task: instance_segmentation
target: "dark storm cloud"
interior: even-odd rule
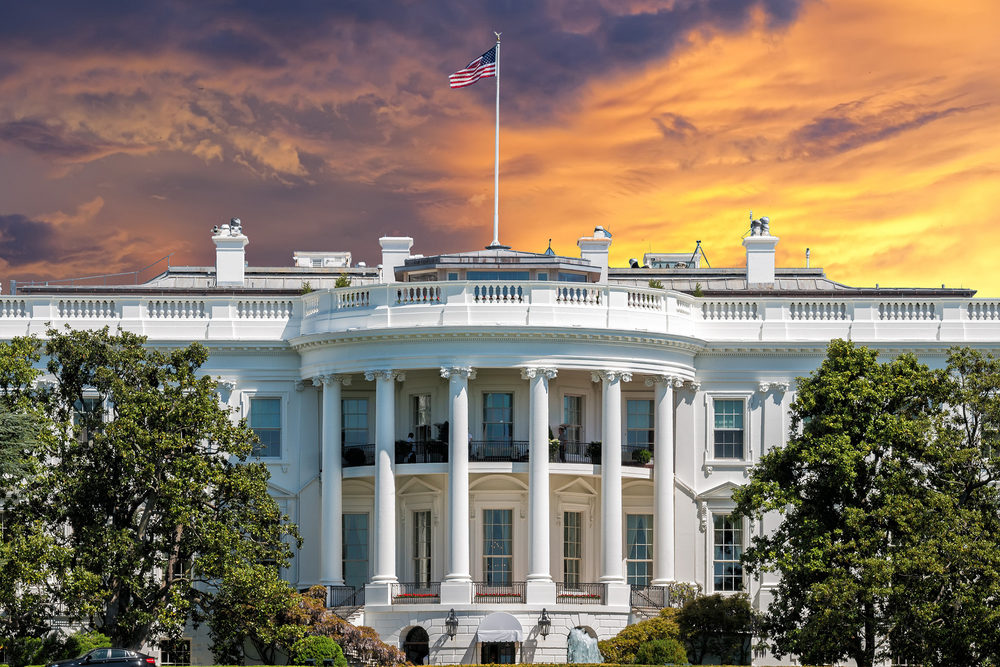
[[[905,132],[917,129],[940,119],[974,110],[979,107],[949,107],[938,109],[923,109],[911,104],[898,104],[884,110],[868,111],[868,100],[861,100],[836,106],[792,133],[789,140],[789,151],[795,157],[818,158],[849,151],[870,144],[885,140]]]
[[[51,223],[33,220],[19,214],[0,215],[0,258],[6,261],[10,266],[15,267],[43,260],[51,261],[58,258],[53,256],[56,234],[56,230]]]
[[[0,44],[26,52],[41,51],[71,55],[82,53],[118,53],[169,50],[191,53],[207,65],[224,69],[234,65],[271,69],[290,63],[294,53],[313,60],[334,54],[339,67],[376,76],[408,58],[418,58],[441,69],[441,81],[422,85],[444,85],[446,76],[489,46],[492,29],[504,30],[506,47],[500,62],[509,82],[508,99],[525,116],[541,117],[558,109],[560,94],[576,90],[590,77],[638,67],[667,56],[697,30],[731,32],[745,29],[758,11],[772,28],[785,26],[797,17],[804,0],[694,0],[662,3],[661,7],[632,12],[627,6],[604,6],[556,0],[541,2],[522,0],[476,3],[460,0],[435,3],[347,1],[323,2],[312,0],[209,3],[120,0],[96,3],[63,0],[43,3],[6,3],[0,10]],[[490,97],[486,85],[471,94]]]
[[[87,132],[69,132],[64,128],[35,119],[24,119],[0,124],[0,140],[17,145],[44,156],[57,159],[79,159],[101,154],[108,146]]]

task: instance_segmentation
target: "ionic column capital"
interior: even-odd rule
[[[688,380],[684,383],[690,391],[695,392],[699,391],[701,387],[701,381],[693,379],[692,380]]]
[[[323,374],[312,377],[312,384],[317,387],[330,385],[336,382],[346,386],[350,385],[352,381],[352,376],[345,374]]]
[[[645,378],[645,385],[649,387],[655,386],[659,384],[664,384],[673,389],[678,389],[682,387],[684,383],[683,379],[679,378],[679,377],[666,374],[656,374]]]
[[[453,377],[462,378],[468,380],[472,380],[476,378],[476,369],[471,367],[455,366],[442,366],[440,369],[440,374],[442,378],[449,379]]]
[[[367,381],[381,380],[390,381],[405,381],[405,372],[389,369],[376,369],[372,370],[364,371],[364,376]]]
[[[602,382],[600,381],[611,382],[617,380],[621,382],[630,382],[632,379],[632,372],[630,371],[606,369],[607,370],[602,370],[592,371],[591,377],[593,382]]]
[[[556,377],[558,371],[554,368],[544,367],[525,367],[521,369],[521,378],[527,380],[537,377],[543,377],[550,380]]]

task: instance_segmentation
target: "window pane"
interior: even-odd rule
[[[342,399],[342,429],[344,446],[354,446],[369,443],[368,422],[368,399],[364,398]]]
[[[582,560],[581,528],[582,520],[582,512],[564,512],[564,582],[567,587],[579,585]]]
[[[717,399],[713,401],[714,407],[714,458],[744,458],[744,433],[743,426],[744,402],[739,399]]]
[[[627,572],[628,582],[633,585],[648,586],[652,577],[653,523],[653,516],[646,514],[629,514],[626,518]]]
[[[489,509],[484,511],[483,517],[484,535],[483,551],[484,557],[484,574],[487,583],[491,585],[510,585],[512,576],[512,510]]]
[[[626,407],[626,431],[627,444],[632,446],[649,447],[653,442],[653,429],[654,421],[652,400],[628,400]]]
[[[343,561],[345,585],[357,587],[362,586],[368,581],[368,514],[345,514],[343,516]]]
[[[250,405],[249,425],[256,434],[260,441],[255,451],[258,456],[263,457],[276,458],[281,456],[281,427],[280,398],[251,398]]]
[[[483,395],[483,411],[484,439],[488,441],[510,441],[513,437],[513,394],[507,393],[490,392]]]
[[[740,520],[728,515],[713,515],[713,522],[713,582],[715,591],[738,591],[743,590],[743,569],[740,561],[743,549],[742,544],[742,524]]]

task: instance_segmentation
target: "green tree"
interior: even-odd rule
[[[301,639],[294,644],[291,651],[289,664],[296,665],[305,665],[311,660],[313,665],[322,665],[325,660],[332,660],[335,667],[349,667],[341,648],[332,638],[323,636],[308,636]]]
[[[279,653],[289,654],[294,644],[305,636],[309,628],[309,616],[302,612],[302,597],[286,582],[280,579],[275,568],[266,564],[254,564],[228,572],[206,609],[212,651],[216,664],[243,664],[248,660],[268,665],[276,665]]]
[[[144,337],[125,332],[49,330],[43,348],[56,388],[50,392],[21,388],[21,394],[45,403],[59,426],[43,443],[44,464],[25,491],[12,502],[19,516],[41,524],[63,558],[56,580],[58,600],[75,616],[111,638],[114,644],[136,649],[152,635],[176,635],[190,618],[205,618],[220,583],[259,563],[287,564],[291,548],[282,538],[297,536],[267,491],[269,474],[264,464],[248,460],[256,437],[243,421],[233,422],[228,409],[220,406],[215,382],[200,371],[207,358],[206,348],[197,344],[169,351],[147,348]],[[31,345],[31,339],[18,339],[16,345]]]
[[[692,664],[703,664],[707,656],[718,660],[720,664],[750,664],[750,644],[755,625],[755,614],[746,594],[726,595],[717,594],[695,598],[687,602],[678,615],[677,620],[681,635],[688,650],[688,656]]]
[[[735,493],[739,513],[758,521],[770,512],[778,527],[754,537],[744,559],[749,571],[780,573],[781,577],[764,620],[764,630],[776,655],[794,653],[805,663],[833,663],[851,657],[861,667],[889,658],[932,665],[995,663],[998,659],[998,606],[1000,599],[1000,503],[997,496],[997,461],[991,454],[997,426],[1000,371],[995,361],[969,350],[953,350],[947,371],[933,372],[908,354],[880,364],[873,351],[834,340],[822,365],[811,377],[800,379],[798,395],[792,406],[791,433],[787,446],[772,448],[752,471],[749,483]]]
[[[895,560],[894,584],[889,606],[893,621],[889,636],[894,657],[912,664],[939,665],[997,664],[1000,660],[1000,489],[1000,451],[997,447],[1000,430],[1000,363],[991,356],[966,348],[951,350],[942,383],[946,407],[922,461],[919,502],[910,504],[906,529],[894,534]]]

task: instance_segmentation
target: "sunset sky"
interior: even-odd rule
[[[578,255],[576,240],[600,224],[613,231],[612,263],[620,266],[648,251],[691,251],[699,238],[713,266],[741,266],[749,213],[770,216],[781,266],[804,266],[806,246],[830,278],[852,285],[972,287],[982,296],[1000,296],[996,246],[1000,240],[1000,3],[995,0],[600,0],[399,2],[266,0],[221,2],[41,0],[0,5],[0,281],[49,279],[138,269],[171,252],[174,265],[212,264],[211,226],[242,217],[250,265],[288,266],[294,250],[352,250],[355,259],[377,264],[380,235],[413,235],[416,254],[480,249],[492,238],[495,79],[452,91],[447,76],[493,45],[493,30],[502,31],[500,239],[518,250],[544,251],[549,238],[559,254]]]

